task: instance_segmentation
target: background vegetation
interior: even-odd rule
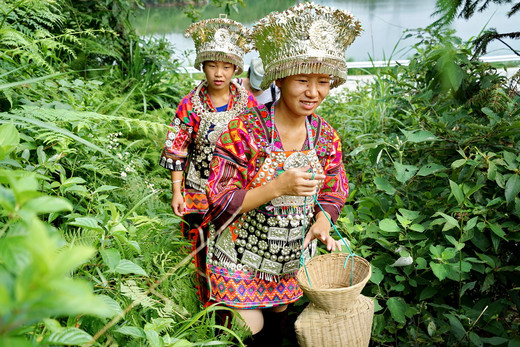
[[[116,0],[97,1],[6,0],[0,3],[0,346],[66,345],[183,346],[229,344],[246,333],[234,322],[230,330],[217,326],[212,308],[201,308],[194,293],[188,243],[178,235],[179,220],[171,214],[168,176],[156,163],[166,129],[178,100],[191,89],[193,80],[178,72],[177,52],[164,40],[139,38],[129,23],[136,3]],[[474,43],[465,43],[441,27],[410,33],[422,39],[409,66],[378,72],[374,83],[330,97],[319,111],[341,132],[352,192],[338,225],[357,253],[371,261],[374,275],[363,293],[377,301],[372,338],[373,345],[473,345],[519,346],[519,269],[520,169],[519,142],[520,130],[518,77],[507,80],[493,67],[473,59]],[[307,302],[302,300],[290,310],[294,320]]]

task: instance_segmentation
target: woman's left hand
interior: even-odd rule
[[[311,227],[305,238],[303,247],[306,248],[313,239],[318,239],[326,245],[328,251],[332,251],[341,250],[341,246],[340,242],[331,237],[329,233],[331,226],[328,220],[323,212],[319,212],[316,217],[316,221]]]

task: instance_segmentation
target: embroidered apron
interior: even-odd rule
[[[244,266],[249,270],[256,273],[263,278],[276,280],[280,276],[298,271],[300,262],[302,241],[308,228],[311,224],[314,207],[314,200],[312,196],[289,196],[285,195],[274,199],[265,205],[247,212],[236,220],[219,235],[211,226],[208,251],[208,263],[238,269]],[[245,189],[252,189],[272,180],[283,172],[292,168],[310,167],[311,172],[323,174],[323,170],[313,145],[312,136],[308,136],[310,150],[302,151],[271,151],[252,181],[248,185]],[[303,258],[306,262],[311,256],[309,250],[313,247],[308,247],[304,252]]]

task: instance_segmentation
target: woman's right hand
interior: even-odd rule
[[[184,216],[186,207],[183,195],[179,192],[175,193],[174,191],[173,195],[171,205],[173,211],[176,216],[182,217]]]
[[[287,170],[276,177],[273,181],[279,195],[310,196],[315,195],[319,186],[325,178],[326,176],[322,174],[313,174],[312,172],[308,172],[308,167],[306,168],[295,168]]]

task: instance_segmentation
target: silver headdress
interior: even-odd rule
[[[347,11],[335,9],[310,2],[302,3],[283,12],[273,12],[258,21],[253,27],[251,36],[263,62],[265,73],[261,86],[264,90],[274,81],[281,78],[302,73],[306,74],[317,73],[331,75],[331,89],[345,82],[347,75],[347,68],[345,56],[345,51],[362,30],[359,20]]]
[[[206,61],[222,61],[237,65],[236,75],[242,73],[243,69],[243,56],[250,50],[250,44],[249,29],[237,22],[221,15],[221,17],[204,20],[194,23],[186,30],[185,37],[192,37],[196,50],[196,58],[194,67],[202,71],[202,63]]]

